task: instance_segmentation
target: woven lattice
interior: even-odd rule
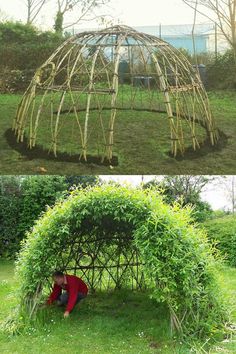
[[[18,109],[14,122],[14,130],[20,143],[27,136],[30,149],[39,143],[42,135],[47,134],[49,150],[54,152],[55,157],[61,149],[62,134],[66,135],[69,142],[75,141],[77,152],[85,161],[91,144],[96,140],[101,158],[111,160],[113,152],[115,120],[122,111],[126,111],[127,117],[131,111],[142,112],[151,112],[157,116],[166,112],[166,122],[170,127],[170,135],[171,149],[174,156],[178,153],[184,153],[186,146],[192,145],[194,150],[198,149],[207,136],[213,146],[217,140],[217,132],[209,106],[208,99],[198,73],[183,55],[176,49],[157,37],[138,32],[131,28],[123,26],[116,26],[105,30],[84,32],[76,35],[64,42],[36,72],[34,77],[23,97]],[[205,131],[205,138],[201,135]]]

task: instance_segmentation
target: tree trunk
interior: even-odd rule
[[[31,5],[29,0],[27,3],[27,24],[30,24],[31,22]]]
[[[63,29],[64,15],[59,9],[56,15],[55,22],[54,26],[55,32],[61,35],[63,34]]]

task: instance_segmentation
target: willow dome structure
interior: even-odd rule
[[[77,34],[64,42],[36,72],[19,105],[13,127],[19,143],[26,139],[31,150],[38,143],[47,142],[46,147],[56,155],[58,151],[72,150],[86,161],[88,152],[98,153],[102,160],[107,159],[111,161],[113,152],[115,119],[125,111],[128,120],[131,111],[135,111],[136,118],[143,117],[148,112],[167,121],[163,123],[170,126],[170,134],[165,139],[170,139],[172,152],[175,157],[179,153],[184,154],[186,147],[192,146],[196,151],[207,138],[213,146],[217,140],[217,131],[209,106],[209,102],[198,72],[193,67],[182,53],[164,41],[154,36],[138,32],[130,27],[122,26],[117,26],[98,31],[89,31]]]
[[[165,204],[160,195],[154,190],[146,190],[115,185],[101,185],[75,191],[66,199],[60,201],[53,207],[48,209],[35,224],[27,236],[18,256],[17,265],[17,276],[19,280],[18,297],[19,315],[22,319],[23,312],[27,318],[39,311],[44,296],[48,293],[51,286],[51,274],[56,269],[82,276],[88,285],[91,293],[95,291],[111,291],[115,289],[142,290],[149,289],[142,296],[151,295],[154,301],[165,304],[169,309],[171,329],[182,330],[195,335],[215,329],[219,320],[218,304],[214,290],[216,285],[214,275],[216,265],[204,231],[194,225],[190,216],[190,210]]]

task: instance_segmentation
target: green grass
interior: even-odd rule
[[[2,174],[32,174],[39,173],[40,167],[44,168],[47,174],[79,174],[83,175],[94,174],[210,174],[235,174],[236,166],[236,91],[219,92],[210,92],[209,95],[213,112],[216,118],[217,126],[229,136],[228,144],[222,150],[212,151],[205,154],[198,154],[180,161],[169,157],[168,153],[170,149],[169,130],[168,123],[165,115],[145,112],[120,112],[116,121],[114,154],[119,157],[119,165],[111,169],[109,166],[100,166],[93,164],[74,163],[70,162],[51,161],[42,159],[29,159],[11,148],[3,135],[7,129],[11,127],[17,106],[21,98],[21,95],[0,95],[0,130],[2,135],[0,142],[0,168]],[[65,145],[68,151],[75,152],[75,145],[71,144],[72,135],[65,122],[65,132],[62,138],[63,144],[58,147],[62,150]],[[98,131],[95,126],[90,137],[91,143],[91,153],[97,153],[98,149],[96,142]],[[41,130],[39,136],[44,144],[47,148],[47,134],[50,134],[49,130],[45,131]],[[90,122],[93,123],[93,117]]]
[[[43,325],[32,325],[26,329],[24,333],[20,335],[8,336],[0,331],[0,352],[12,354],[35,354],[48,353],[89,354],[100,353],[104,354],[121,353],[143,354],[148,353],[182,354],[199,353],[205,353],[199,349],[204,343],[197,343],[194,349],[182,343],[177,339],[171,338],[170,334],[168,316],[165,306],[157,304],[149,298],[146,292],[138,292],[119,291],[108,293],[99,293],[95,295],[91,295],[74,310],[69,318],[65,320],[62,317],[64,309],[52,307],[47,311],[47,318]],[[13,264],[9,261],[0,261],[0,322],[4,320],[17,302],[13,292],[17,282],[13,276]],[[236,321],[236,269],[223,267],[219,274],[219,280],[222,286],[226,300],[232,310],[232,318]],[[206,351],[212,354],[221,353],[236,353],[236,341],[217,343]]]

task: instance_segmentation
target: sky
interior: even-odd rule
[[[227,197],[226,189],[224,184],[230,184],[231,176],[225,177],[224,183],[217,181],[217,176],[213,176],[216,178],[214,182],[210,182],[202,193],[202,200],[206,201],[212,206],[213,210],[226,209],[230,209],[230,203]],[[157,177],[161,180],[162,176],[147,175],[147,176],[136,175],[132,175],[113,176],[109,175],[105,176],[104,175],[99,177],[106,181],[112,180],[121,183],[127,183],[136,186],[142,182],[142,177],[145,183]]]
[[[137,0],[111,0],[109,5],[105,10],[101,10],[101,13],[108,12],[113,16],[114,22],[132,26],[150,25],[169,24],[191,24],[193,21],[193,11],[180,0],[143,0],[145,1]],[[25,21],[26,15],[26,8],[24,5],[25,0],[0,0],[0,9],[13,19]],[[52,27],[55,14],[55,2],[51,0],[43,13],[39,16],[38,25],[44,29]],[[87,21],[78,26],[83,28],[96,26],[95,22],[87,22]],[[198,15],[197,21],[198,23],[209,22],[202,16]],[[71,12],[67,21],[73,21],[74,16]]]

